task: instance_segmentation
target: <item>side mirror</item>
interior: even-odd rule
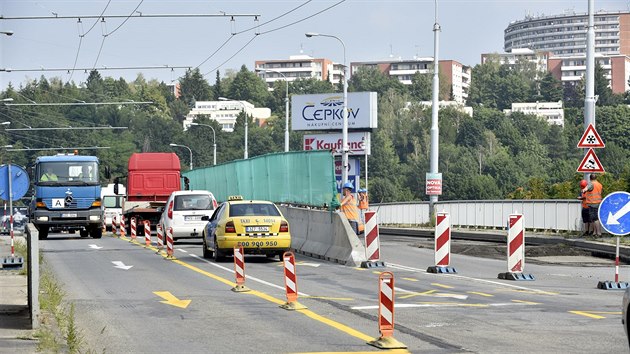
[[[185,190],[190,190],[190,185],[189,183],[190,181],[188,177],[184,176],[183,178],[184,180]]]
[[[119,179],[117,176],[114,180],[114,194],[118,195],[119,193],[119,186],[118,188],[119,183]]]
[[[106,179],[110,179],[111,177],[111,170],[109,166],[105,166],[104,173],[104,175]]]

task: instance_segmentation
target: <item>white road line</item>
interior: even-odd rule
[[[195,254],[189,254],[190,256],[200,260],[211,265],[228,272],[232,274],[236,274],[234,270],[209,261]],[[274,284],[268,282],[246,274],[246,279],[254,281],[271,287],[279,289],[283,291],[286,291],[285,287]],[[298,291],[298,296],[311,296],[307,294]]]
[[[436,274],[436,276],[443,277],[452,277],[474,281],[479,282],[513,288],[546,294],[550,292],[547,291],[536,289],[515,285],[494,281],[489,280],[470,277],[454,274]],[[387,262],[387,266],[392,268],[397,269],[414,272],[425,273],[427,272],[422,269],[396,264],[394,264]]]
[[[475,307],[475,304],[468,304],[454,303],[450,304],[438,303],[432,304],[394,304],[394,308],[404,308],[437,307]],[[492,307],[515,306],[525,306],[531,304],[523,303],[496,303],[492,304],[478,304],[478,307]],[[351,307],[351,309],[358,310],[374,310],[380,307],[377,305],[370,305],[366,306],[359,306]]]
[[[189,252],[184,249],[178,248],[176,250],[184,253],[188,253]]]

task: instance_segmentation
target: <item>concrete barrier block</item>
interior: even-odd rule
[[[331,240],[331,246],[326,253],[325,257],[338,263],[356,267],[360,266],[362,262],[366,261],[365,250],[363,243],[356,234],[347,220],[341,213],[333,213],[333,236]]]
[[[281,211],[289,223],[291,235],[291,247],[294,249],[301,249],[306,241],[308,231],[309,223],[309,215],[299,209],[295,208],[291,208],[284,206],[279,206]]]

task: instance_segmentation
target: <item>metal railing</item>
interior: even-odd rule
[[[580,200],[475,200],[471,201],[445,201],[436,203],[435,210],[449,212],[452,227],[475,228],[502,228],[506,227],[509,214],[516,212],[523,214],[524,228],[532,230],[545,230],[557,232],[580,231],[582,227]],[[370,205],[370,209],[378,212],[379,225],[408,225],[412,226],[430,223],[429,208],[429,202],[406,202],[404,203],[383,203]]]

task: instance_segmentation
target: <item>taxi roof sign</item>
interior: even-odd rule
[[[236,196],[229,196],[228,199],[230,201],[243,200],[243,197],[239,195],[234,195]]]
[[[604,148],[605,144],[600,136],[597,132],[593,124],[591,123],[584,132],[577,146],[579,148]]]

